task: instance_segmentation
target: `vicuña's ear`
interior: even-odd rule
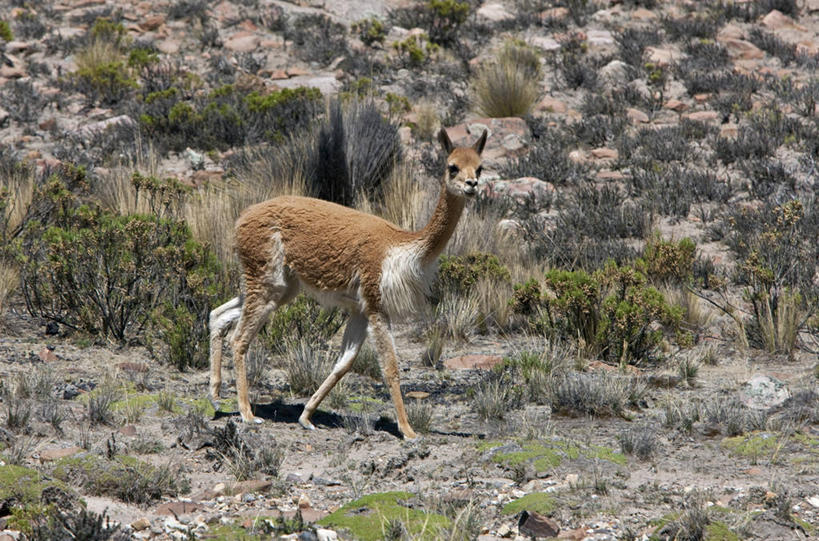
[[[473,148],[477,154],[481,154],[484,148],[487,138],[488,134],[488,130],[484,130],[483,134],[480,137],[473,146]]]
[[[438,134],[438,139],[448,156],[453,151],[454,147],[453,143],[451,141],[445,128],[441,128]]]

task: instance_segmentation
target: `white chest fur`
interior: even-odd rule
[[[434,265],[422,265],[422,247],[418,242],[396,246],[389,250],[382,264],[381,283],[380,283],[382,307],[391,318],[403,316],[422,307],[425,299],[429,294],[431,282],[434,276]]]

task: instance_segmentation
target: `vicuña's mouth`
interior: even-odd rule
[[[470,196],[471,197],[476,195],[477,193],[477,187],[467,186],[463,188],[463,192],[466,196]]]

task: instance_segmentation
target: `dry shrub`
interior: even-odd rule
[[[19,288],[19,271],[14,267],[1,262],[0,263],[0,315],[2,315],[8,307],[12,294]]]
[[[540,93],[541,68],[537,53],[531,47],[515,42],[508,42],[495,58],[481,67],[474,83],[476,107],[479,112],[490,117],[499,117],[522,116],[529,112]]]
[[[441,124],[435,105],[428,102],[423,102],[415,108],[416,119],[413,132],[420,140],[431,141],[437,132]]]

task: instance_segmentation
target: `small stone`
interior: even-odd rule
[[[252,492],[266,492],[272,486],[272,482],[267,480],[248,480],[246,481],[241,481],[231,485],[225,493],[227,495],[234,495]]]
[[[618,158],[619,154],[616,149],[611,149],[603,147],[599,148],[593,149],[592,148],[591,153],[594,158],[602,160],[615,160]]]
[[[665,108],[679,112],[682,112],[688,109],[688,105],[680,100],[674,99],[669,99],[664,105]]]
[[[54,351],[54,346],[45,346],[38,354],[38,356],[41,361],[49,363],[57,361],[57,357]]]
[[[514,15],[508,11],[504,5],[499,3],[486,3],[476,10],[476,14],[479,19],[483,19],[490,22],[498,22],[513,19]]]
[[[819,509],[819,495],[815,495],[808,498],[806,500],[811,506],[817,509]]]
[[[664,67],[670,65],[675,61],[675,54],[672,50],[655,47],[647,47],[645,51],[645,57],[647,62],[652,63],[659,67]]]
[[[488,370],[502,362],[503,358],[498,355],[491,355],[473,354],[449,358],[444,361],[444,367],[455,370],[460,369],[479,369]]]
[[[318,541],[338,541],[338,535],[335,531],[327,529],[321,528],[317,528],[315,533]]]
[[[716,111],[697,111],[684,115],[684,118],[691,120],[708,123],[713,122],[718,122],[720,118],[720,114]]]
[[[212,492],[216,494],[217,496],[222,495],[226,492],[226,487],[225,483],[218,483],[212,488]]]
[[[746,60],[750,60],[761,59],[765,56],[764,52],[752,43],[742,39],[728,38],[719,38],[718,42],[725,46],[730,56],[735,59]]]
[[[181,46],[181,41],[174,39],[164,39],[156,42],[156,46],[159,51],[166,54],[171,55],[177,54],[180,50]]]
[[[139,28],[144,31],[151,31],[155,30],[165,23],[165,16],[161,14],[156,14],[147,17],[139,23]]]
[[[430,393],[422,391],[410,391],[404,394],[408,398],[418,399],[419,400],[428,398],[430,395]]]
[[[512,528],[507,524],[502,524],[497,530],[497,535],[500,537],[504,538],[511,537],[512,533]]]
[[[290,473],[285,477],[285,481],[289,483],[296,484],[300,484],[304,482],[304,479],[303,479],[301,474],[297,473]]]
[[[257,49],[259,44],[260,38],[254,34],[244,31],[240,31],[224,41],[224,47],[229,50],[241,53],[249,53]]]
[[[628,108],[626,111],[626,115],[629,121],[633,124],[649,123],[649,118],[646,113],[635,108]]]
[[[521,514],[518,524],[519,533],[536,538],[544,537],[547,538],[557,536],[560,530],[559,525],[552,519],[537,512],[524,510]]]
[[[629,82],[629,67],[625,62],[618,60],[614,60],[599,69],[599,74],[603,81],[615,85],[624,85]]]
[[[133,437],[137,435],[137,431],[135,426],[133,424],[129,424],[124,426],[119,429],[119,434],[129,437]]]
[[[203,508],[201,505],[192,502],[178,501],[174,502],[169,502],[159,505],[156,509],[156,513],[162,515],[171,515],[177,517],[180,515],[193,513]]]
[[[49,449],[44,450],[39,453],[39,458],[40,462],[54,461],[83,452],[85,450],[81,447],[73,446],[72,447]]]
[[[566,483],[571,486],[575,486],[578,484],[579,480],[579,474],[571,473],[573,474],[567,474],[565,478]]]
[[[131,528],[137,531],[141,531],[145,530],[151,526],[151,521],[147,518],[143,517],[143,518],[138,519],[130,524]]]
[[[300,509],[304,509],[312,507],[311,506],[311,502],[308,496],[309,495],[302,493],[304,494],[301,494],[298,500],[298,506]]]
[[[540,101],[536,107],[536,110],[540,111],[556,113],[563,114],[567,112],[568,108],[567,104],[563,101],[549,96],[546,96]]]
[[[540,36],[536,36],[531,39],[531,44],[535,47],[548,52],[558,50],[561,48],[561,44],[554,39],[550,37]]]

